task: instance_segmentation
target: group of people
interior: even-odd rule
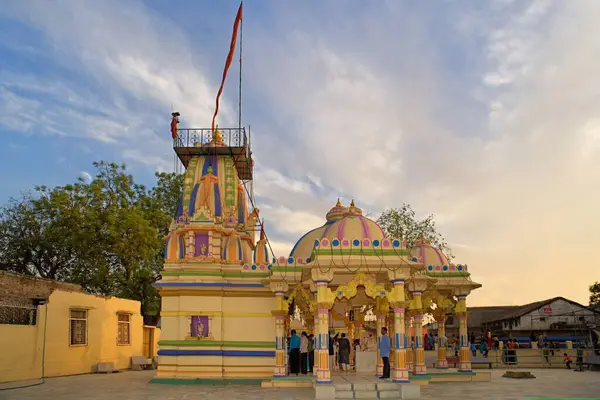
[[[296,331],[292,330],[291,335],[288,339],[288,374],[293,374],[297,375],[302,374],[312,373],[314,369],[314,353],[315,349],[314,336],[304,331],[299,337]],[[354,346],[354,354],[360,346],[360,340],[356,340],[351,344],[345,333],[332,335],[331,331],[329,338],[329,368],[332,372],[337,365],[341,371],[348,371],[351,365],[350,360],[351,346]],[[378,346],[383,362],[383,373],[382,380],[390,377],[389,355],[392,346],[391,339],[387,334],[387,328],[383,327],[381,332],[381,336]]]
[[[301,336],[298,336],[296,331],[292,329],[288,344],[289,363],[288,374],[292,374],[299,375],[299,373],[305,374],[313,372],[314,364],[314,335],[306,332],[302,332]]]

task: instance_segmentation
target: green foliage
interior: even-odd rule
[[[594,309],[600,311],[600,282],[595,282],[594,284],[590,285],[589,290],[590,291],[589,306]]]
[[[434,216],[430,215],[418,221],[414,211],[409,204],[404,204],[399,208],[393,208],[385,210],[377,220],[377,222],[383,229],[387,237],[407,241],[407,248],[411,248],[420,237],[424,238],[430,241],[432,245],[442,251],[450,259],[454,257],[451,249],[443,237],[436,229]]]
[[[96,176],[88,183],[79,178],[75,183],[50,189],[44,186],[36,187],[33,194],[24,194],[20,200],[13,199],[0,210],[0,268],[20,273],[76,283],[93,293],[123,297],[141,301],[141,312],[146,316],[156,315],[160,309],[160,299],[152,285],[157,279],[163,263],[164,236],[175,213],[183,181],[183,175],[163,173],[156,173],[157,185],[150,190],[134,181],[133,177],[127,173],[125,166],[112,163],[96,162]]]

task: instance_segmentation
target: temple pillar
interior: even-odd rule
[[[329,368],[329,314],[335,298],[335,294],[329,289],[328,285],[333,277],[333,271],[324,272],[317,270],[312,270],[312,277],[315,284],[317,293],[316,300],[317,315],[316,336],[315,360],[318,360],[317,376],[316,385],[331,385],[331,372]]]
[[[460,343],[459,360],[459,372],[471,372],[471,364],[469,360],[469,346],[467,320],[467,311],[466,300],[467,294],[462,293],[456,295],[458,301],[455,308],[455,313],[459,322],[459,339]]]
[[[404,326],[406,334],[404,342],[404,346],[406,347],[406,367],[409,371],[413,371],[413,362],[414,350],[411,338],[411,318],[406,314],[404,321]]]
[[[411,292],[413,299],[416,314],[414,316],[413,322],[414,328],[415,346],[413,365],[413,371],[415,375],[422,375],[427,374],[427,371],[424,359],[424,340],[422,332],[423,328],[422,319],[422,291],[418,290],[415,290]]]
[[[391,338],[392,346],[390,357],[390,366],[392,369],[395,364],[395,355],[396,341],[394,325],[395,326],[394,314],[393,310],[392,310],[388,312],[387,321],[387,326],[390,338]]]
[[[405,307],[404,279],[392,279],[393,288],[390,297],[390,302],[393,308],[394,316],[394,333],[395,339],[393,356],[394,360],[394,365],[391,371],[392,382],[398,383],[405,382],[409,382],[409,376],[406,361],[406,354],[405,315]]]
[[[379,348],[379,345],[381,341],[381,332],[385,325],[385,316],[382,314],[377,314],[376,317],[377,341],[377,359],[376,374],[378,377],[383,375],[383,362]],[[389,336],[391,339],[393,336],[391,330],[388,330]],[[390,354],[390,359],[394,357]],[[392,349],[393,347],[393,338],[392,340]]]
[[[445,330],[446,316],[444,311],[437,317],[436,321],[438,325],[438,346],[437,353],[436,368],[441,369],[447,369],[448,365],[446,357],[446,344],[447,340],[445,339],[446,335]]]
[[[271,285],[271,289],[275,295],[275,310],[271,311],[275,319],[275,337],[276,351],[275,360],[274,377],[283,377],[287,376],[286,369],[286,360],[287,356],[285,347],[286,343],[285,319],[288,315],[287,305],[284,296],[288,288],[287,283],[273,282]]]

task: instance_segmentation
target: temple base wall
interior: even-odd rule
[[[275,363],[275,322],[271,312],[274,307],[274,297],[268,292],[263,296],[249,297],[243,293],[238,296],[234,293],[226,293],[222,296],[184,295],[163,297],[161,326],[164,330],[159,343],[157,380],[188,380],[199,379],[212,380],[259,379],[270,378],[273,374]],[[208,335],[201,337],[194,336],[192,332],[192,317],[201,317],[208,322]]]

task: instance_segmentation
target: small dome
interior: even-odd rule
[[[164,254],[164,260],[171,261],[185,258],[185,248],[183,235],[179,234],[171,234],[167,239]]]
[[[410,250],[412,261],[418,262],[424,264],[426,272],[446,272],[450,270],[450,263],[447,257],[438,249],[432,246],[428,239],[420,238]]]
[[[352,240],[357,239],[361,240],[366,238],[372,240],[377,239],[381,240],[385,237],[384,233],[380,226],[374,221],[362,215],[362,210],[354,205],[353,200],[349,208],[337,207],[342,205],[338,200],[338,204],[327,214],[328,219],[325,225],[310,231],[300,238],[290,253],[290,257],[301,259],[309,258],[314,248],[315,240],[328,239],[347,239]],[[340,209],[344,209],[342,218],[330,219],[333,210],[339,211]]]
[[[253,263],[259,265],[266,265],[270,264],[271,257],[268,255],[270,254],[268,248],[263,228],[261,228],[260,240],[256,243],[256,246],[253,252]]]
[[[225,238],[222,243],[222,259],[227,262],[242,262],[244,258],[243,255],[243,250],[242,243],[240,237],[236,235],[232,235]]]
[[[326,219],[327,221],[331,221],[336,220],[342,218],[345,212],[346,212],[346,208],[342,205],[339,198],[338,199],[336,204],[326,215]]]

